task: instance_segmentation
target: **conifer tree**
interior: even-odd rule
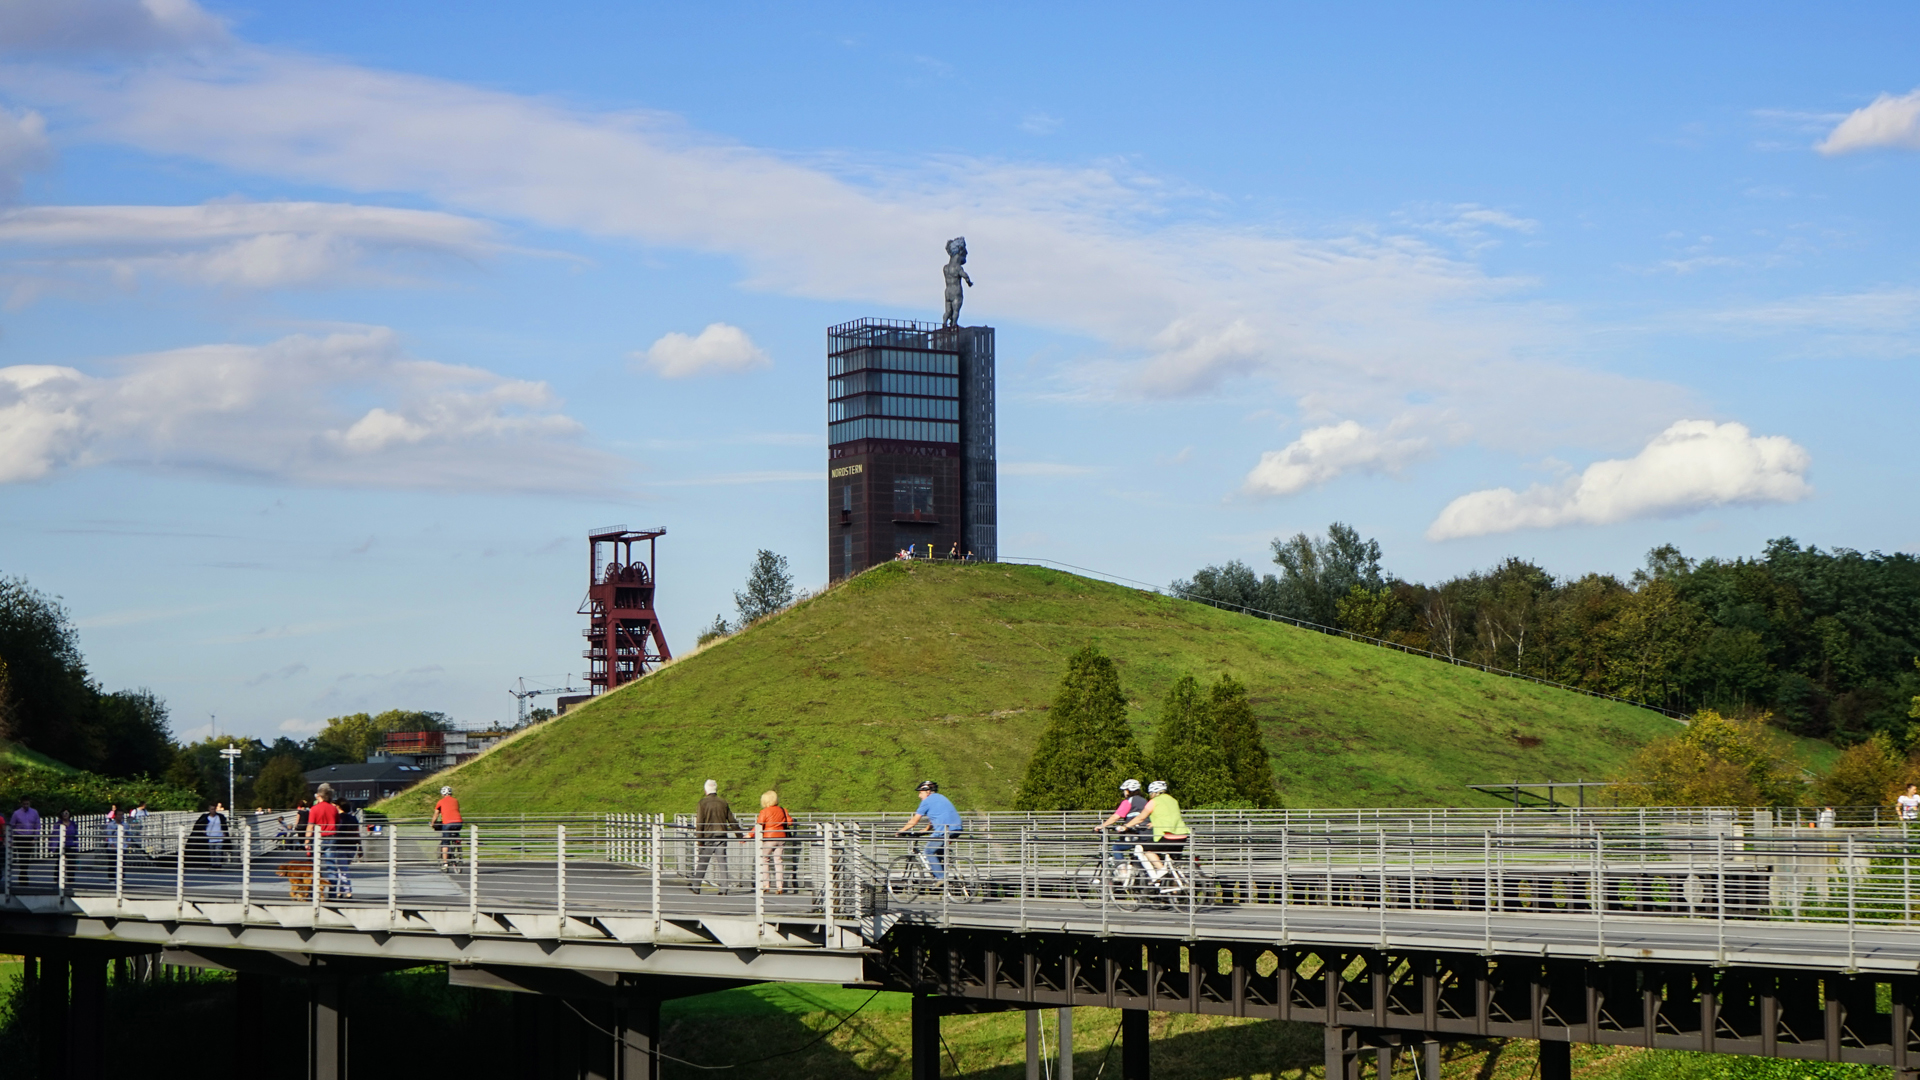
[[[1047,724],[1030,762],[1015,804],[1022,810],[1104,810],[1123,779],[1141,775],[1141,756],[1126,715],[1126,704],[1112,660],[1091,645],[1072,655],[1051,707]]]
[[[1176,799],[1185,807],[1218,806],[1239,801],[1217,727],[1211,722],[1197,682],[1190,674],[1179,679],[1167,693],[1154,743],[1153,766],[1154,778],[1167,781]]]
[[[1271,762],[1249,702],[1246,687],[1228,675],[1224,675],[1210,690],[1205,709],[1211,725],[1218,733],[1233,786],[1241,800],[1256,808],[1278,808],[1281,802],[1273,780]]]

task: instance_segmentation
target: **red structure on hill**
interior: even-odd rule
[[[654,604],[655,578],[655,541],[666,533],[666,529],[634,530],[616,526],[590,531],[590,585],[578,613],[590,616],[590,626],[582,632],[589,644],[583,655],[589,662],[587,680],[593,694],[603,693],[641,676],[653,665],[672,659]],[[633,546],[645,542],[644,562],[634,557]],[[603,563],[603,544],[609,559]]]

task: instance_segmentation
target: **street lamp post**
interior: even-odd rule
[[[220,755],[227,760],[229,775],[229,790],[228,813],[232,814],[237,812],[235,796],[235,764],[242,755],[242,751],[238,746],[230,746],[220,751]]]

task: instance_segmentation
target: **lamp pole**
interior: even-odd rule
[[[235,797],[235,764],[242,755],[242,751],[239,747],[230,745],[220,751],[220,755],[227,760],[229,775],[229,791],[228,810],[229,814],[236,813],[237,809]]]

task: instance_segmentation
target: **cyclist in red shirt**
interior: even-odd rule
[[[441,797],[435,805],[431,823],[442,835],[440,846],[440,856],[443,872],[452,872],[454,851],[462,820],[459,804],[448,785],[440,789]]]
[[[317,790],[314,804],[308,814],[308,834],[311,842],[320,845],[322,876],[330,886],[334,899],[352,899],[351,883],[346,868],[345,853],[341,846],[342,838],[336,835],[339,818],[338,806],[332,801],[333,793],[331,785],[323,783]]]

